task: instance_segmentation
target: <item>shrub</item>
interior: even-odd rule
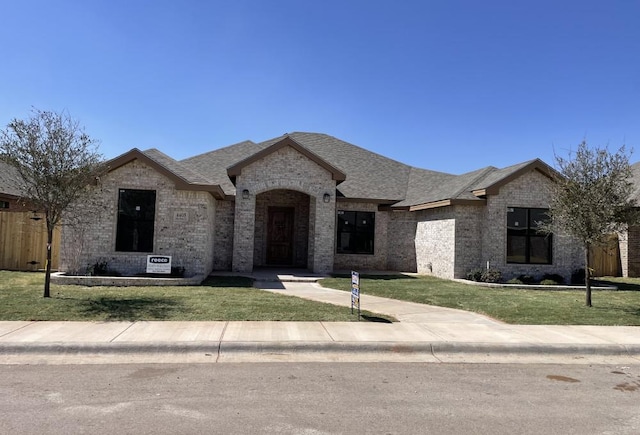
[[[524,284],[524,282],[518,278],[512,278],[505,283],[510,284]]]
[[[93,266],[93,275],[96,276],[106,276],[109,270],[108,267],[108,262],[105,260],[98,260]]]
[[[482,272],[481,279],[483,282],[490,283],[497,283],[501,281],[502,277],[502,275],[500,271],[496,269],[491,268]]]
[[[95,276],[115,276],[113,277],[121,276],[121,273],[108,267],[108,261],[104,259],[100,259],[95,263],[87,267],[86,275]]]
[[[533,284],[536,282],[535,278],[529,275],[519,275],[517,278],[521,283],[526,284]]]
[[[553,281],[557,284],[564,284],[565,281],[563,276],[562,276],[558,274],[545,274],[542,279],[542,281],[544,281],[548,280]]]
[[[585,270],[582,268],[574,271],[571,275],[571,284],[578,285],[584,285],[585,283]]]
[[[557,285],[560,284],[556,281],[552,279],[544,279],[539,283],[542,285]]]
[[[467,273],[467,279],[473,281],[479,282],[482,280],[483,270],[479,268],[475,269],[473,269]]]

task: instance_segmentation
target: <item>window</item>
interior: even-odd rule
[[[337,252],[349,254],[374,254],[375,217],[375,212],[345,211],[338,211],[337,238]]]
[[[547,209],[537,208],[507,208],[507,263],[534,264],[552,264],[552,235],[543,233],[539,229],[539,223],[544,222],[548,222],[549,218]]]
[[[142,190],[120,189],[119,194],[117,231],[116,238],[116,251],[135,252],[153,252],[153,246],[156,192],[151,190]]]
[[[10,206],[9,202],[7,201],[0,200],[0,209],[8,209]]]

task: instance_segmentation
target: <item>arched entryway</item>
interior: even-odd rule
[[[292,190],[278,189],[259,193],[256,198],[253,263],[254,267],[285,267],[308,268],[309,247],[310,209],[311,197],[304,193]]]

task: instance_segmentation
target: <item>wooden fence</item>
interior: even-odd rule
[[[606,276],[622,276],[622,269],[618,238],[616,234],[610,236],[609,240],[605,245],[592,248],[590,252],[590,259],[591,267],[593,270],[593,276],[599,277]]]
[[[32,212],[0,212],[0,269],[26,271],[44,269],[46,265],[46,249],[47,241],[46,224],[43,219],[37,220],[32,219],[34,215]],[[59,263],[60,241],[60,231],[57,227],[54,232],[52,256],[52,268],[57,270]]]

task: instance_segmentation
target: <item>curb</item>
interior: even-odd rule
[[[490,343],[415,342],[170,342],[72,343],[52,342],[54,343],[0,343],[0,352],[1,356],[40,354],[70,355],[87,354],[116,354],[120,355],[133,354],[197,354],[216,355],[242,353],[262,354],[285,353],[289,354],[304,353],[337,353],[420,354],[431,354],[435,356],[442,354],[514,355],[555,355],[624,356],[640,359],[640,345],[596,344],[583,345],[569,344],[540,344],[520,343],[512,344]]]

